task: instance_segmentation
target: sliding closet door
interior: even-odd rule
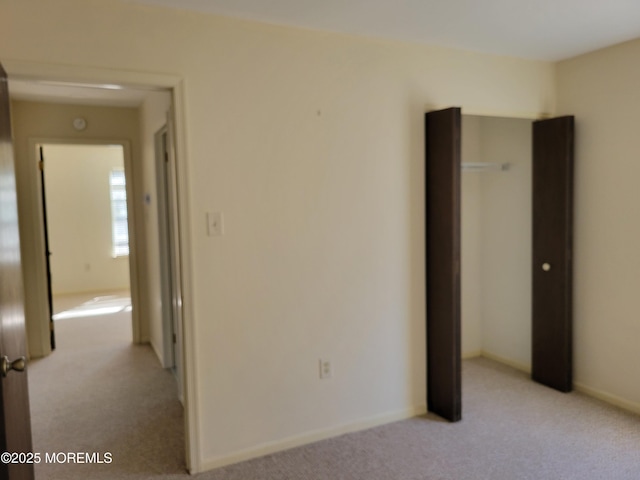
[[[574,117],[568,116],[533,122],[533,237],[532,344],[532,378],[536,381],[565,393],[572,390],[572,228],[573,206],[573,159]]]
[[[461,376],[460,273],[460,186],[461,108],[451,108],[444,110],[427,113],[425,118],[426,160],[426,271],[427,351],[427,404],[430,411],[450,421],[461,420]]]

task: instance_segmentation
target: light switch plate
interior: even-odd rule
[[[319,379],[327,379],[333,377],[333,369],[331,360],[326,358],[320,358],[319,361]]]
[[[208,236],[220,236],[224,234],[223,214],[220,212],[208,212],[206,216],[207,218],[207,232]]]

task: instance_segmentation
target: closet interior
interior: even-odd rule
[[[525,370],[531,370],[531,339],[532,177],[532,120],[468,115],[462,115],[461,164],[461,349],[462,359],[482,355]]]

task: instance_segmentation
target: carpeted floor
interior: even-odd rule
[[[58,314],[62,309],[58,305],[63,304],[67,312],[85,311],[89,316],[70,315],[55,322],[57,349],[51,356],[30,362],[29,380],[34,452],[43,453],[94,452],[103,455],[108,452],[113,455],[111,464],[54,464],[42,462],[36,466],[36,480],[115,479],[126,478],[137,479],[156,478],[160,475],[181,474],[186,479],[184,461],[183,409],[177,398],[176,382],[171,373],[163,369],[150,346],[131,344],[131,315],[123,302],[109,296],[89,301],[82,308],[75,305],[72,299],[63,299],[54,309]]]
[[[578,393],[563,394],[531,382],[527,375],[489,360],[479,358],[463,362],[463,420],[455,424],[447,423],[434,416],[415,418],[352,434],[220,469],[203,477],[209,480],[341,479],[358,480],[559,480],[640,480],[640,418],[616,409]]]
[[[190,477],[184,471],[182,408],[176,399],[174,378],[161,368],[149,346],[131,346],[126,336],[130,330],[126,311],[117,314],[60,320],[57,324],[59,347],[54,356],[30,364],[30,382],[35,452],[112,452],[113,462],[107,465],[37,465],[36,480],[83,479],[259,480],[543,480],[640,480],[640,417],[616,409],[578,393],[562,394],[531,382],[525,374],[482,358],[463,362],[463,421],[452,425],[432,416],[411,419],[309,445]]]

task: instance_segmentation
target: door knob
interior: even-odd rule
[[[548,263],[543,263],[542,266],[542,270],[546,272],[550,271],[551,269],[551,265]]]
[[[24,356],[18,357],[15,361],[10,361],[7,356],[3,356],[0,360],[0,371],[5,378],[10,370],[14,370],[20,372],[24,371],[26,367],[26,360]]]

